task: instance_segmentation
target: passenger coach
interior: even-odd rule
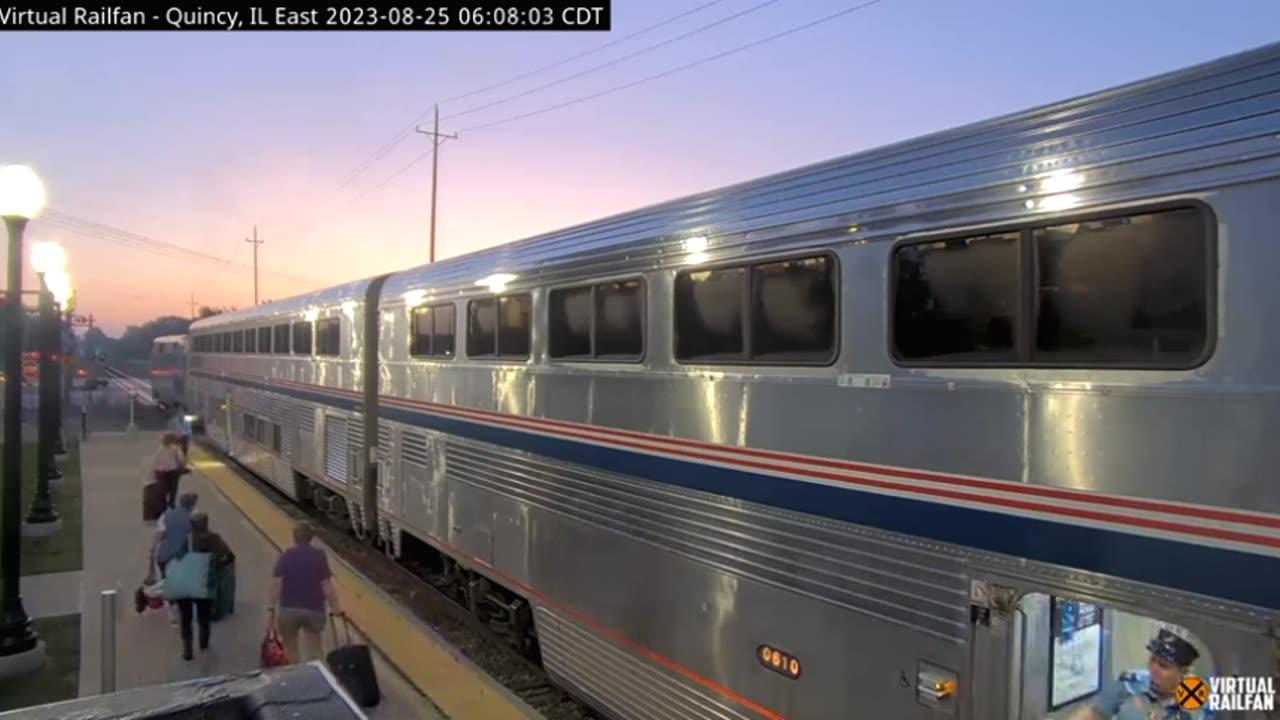
[[[506,621],[557,680],[613,718],[1063,718],[1127,670],[1146,667],[1148,639],[1167,624],[1198,647],[1197,674],[1274,675],[1280,668],[1280,506],[1277,379],[1280,339],[1267,318],[1279,314],[1280,44],[1171,74],[553,232],[516,243],[194,322],[189,399],[210,422],[211,440],[291,496],[316,505],[392,554],[432,560],[479,613]]]

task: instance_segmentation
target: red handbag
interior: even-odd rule
[[[266,669],[288,665],[289,661],[287,654],[276,629],[274,623],[270,623],[261,645],[260,658],[261,668]]]

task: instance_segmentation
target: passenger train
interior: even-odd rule
[[[207,421],[209,441],[300,502],[313,503],[395,557],[432,558],[479,607],[506,617],[556,681],[612,719],[1062,719],[1148,659],[1146,644],[1159,627],[1174,627],[1200,651],[1194,673],[1274,676],[1280,669],[1280,395],[1280,336],[1267,318],[1280,313],[1280,43],[1108,90],[700,194],[478,252],[201,320],[192,324],[187,404]]]
[[[159,336],[153,341],[150,357],[150,383],[153,398],[161,408],[173,408],[185,401],[186,363],[189,355],[187,346],[190,339],[184,335]]]

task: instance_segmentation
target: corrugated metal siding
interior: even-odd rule
[[[346,482],[348,475],[349,458],[348,441],[348,424],[345,418],[325,415],[325,474],[332,480],[340,482]]]
[[[400,442],[400,450],[401,462],[424,468],[430,468],[430,463],[428,453],[427,436],[423,433],[406,429],[401,431]]]

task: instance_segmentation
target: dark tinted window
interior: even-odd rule
[[[643,354],[644,338],[644,286],[641,280],[633,279],[583,287],[553,290],[549,295],[548,349],[550,357],[572,359],[637,359]]]
[[[279,455],[282,451],[282,438],[281,425],[272,423],[271,428],[272,450]]]
[[[676,340],[675,351],[677,360],[711,363],[720,362],[760,362],[794,364],[826,364],[836,355],[837,299],[834,260],[825,255],[758,263],[740,267],[684,271],[676,276],[674,303]]]
[[[294,354],[303,355],[311,355],[312,351],[312,327],[313,323],[308,321],[297,321],[292,324],[292,332],[293,336],[292,347]]]
[[[468,357],[528,357],[530,350],[531,326],[531,301],[528,293],[472,300],[468,305],[467,351]]]
[[[1197,209],[1181,209],[1022,229],[992,236],[907,245],[894,252],[894,344],[898,359],[934,362],[1147,367],[1191,365],[1201,357],[1210,341],[1212,259],[1207,241],[1205,220]],[[1020,272],[1020,257],[1025,258],[1030,272]]]
[[[316,322],[316,355],[336,356],[340,354],[340,317],[322,319]]]
[[[272,338],[270,327],[263,327],[258,329],[258,353],[270,354],[272,350],[271,344]]]
[[[1033,233],[1038,271],[1035,360],[1039,362],[1157,364],[1191,364],[1206,349],[1208,329],[1209,260],[1204,234],[1204,222],[1197,210],[1186,210],[1040,228]]]
[[[747,270],[740,267],[723,269],[688,271],[677,274],[674,291],[675,317],[675,354],[677,359],[707,361],[745,359],[744,306]]]
[[[281,324],[274,327],[273,350],[274,354],[288,354],[290,350],[290,329],[288,324]]]
[[[241,331],[235,331],[231,333],[232,342],[231,345],[231,352],[236,353],[240,353],[244,352],[244,333]]]
[[[548,351],[550,358],[592,357],[592,324],[594,287],[552,290],[549,294],[548,323]]]
[[[751,330],[750,342],[752,359],[777,362],[806,361],[828,361],[834,356],[836,345],[836,286],[832,259],[824,256],[757,265],[753,267]]]
[[[247,329],[243,331],[245,344],[245,353],[255,353],[257,350],[257,335],[255,330],[251,329]]]
[[[453,357],[455,348],[456,309],[451,303],[426,307],[414,308],[411,314],[411,340],[410,355],[418,357]]]
[[[1015,359],[1019,293],[1019,233],[1012,233],[908,245],[895,252],[894,338],[899,356],[906,360],[1009,361]]]

